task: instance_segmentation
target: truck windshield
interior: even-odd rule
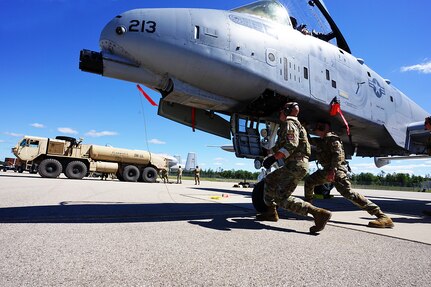
[[[30,144],[29,146],[33,148],[35,148],[39,146],[39,141],[37,140],[32,140],[31,139]]]
[[[27,140],[25,139],[23,139],[20,144],[21,148],[22,147],[26,146],[27,142]]]
[[[291,26],[291,21],[290,23],[289,15],[285,7],[279,2],[275,0],[270,1],[258,1],[238,8],[231,10],[235,12],[250,14],[258,17],[267,19],[280,24],[283,25]]]

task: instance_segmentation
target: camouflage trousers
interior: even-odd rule
[[[267,175],[265,179],[264,192],[264,200],[266,205],[271,206],[279,205],[278,206],[295,213],[302,215],[308,215],[308,208],[309,204],[302,200],[291,195],[296,188],[299,182],[306,174],[308,170],[308,161],[292,161],[286,163],[284,166]]]
[[[380,208],[374,203],[362,195],[356,192],[351,190],[351,184],[347,176],[346,171],[342,170],[337,170],[335,176],[335,180],[333,183],[337,190],[343,197],[347,199],[360,208],[366,211],[371,215],[376,215],[381,213]],[[312,199],[313,197],[315,185],[316,186],[324,184],[328,182],[326,178],[327,174],[327,169],[318,170],[305,178],[304,188],[305,192],[305,199]]]

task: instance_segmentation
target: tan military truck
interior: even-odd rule
[[[40,176],[47,178],[56,178],[63,172],[69,179],[81,179],[86,176],[91,172],[98,172],[108,174],[112,173],[117,175],[118,180],[132,182],[140,181],[147,182],[155,182],[159,171],[168,168],[168,161],[165,157],[145,151],[137,150],[132,150],[87,144],[82,144],[82,138],[78,142],[74,137],[58,136],[54,139],[48,138],[29,136],[24,136],[12,150],[12,152],[16,157],[30,165],[32,170],[37,171]]]

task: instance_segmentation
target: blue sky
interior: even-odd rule
[[[83,137],[85,142],[134,149],[148,149],[152,152],[179,155],[185,160],[188,152],[196,152],[198,163],[203,169],[243,169],[254,171],[252,160],[238,159],[233,154],[208,146],[231,144],[227,140],[198,131],[194,132],[189,128],[157,116],[157,109],[153,107],[139,94],[135,84],[81,72],[78,67],[80,49],[99,50],[98,43],[100,33],[105,24],[116,15],[130,9],[152,7],[186,7],[231,9],[253,1],[242,1],[178,0],[174,1],[90,0],[0,0],[0,13],[2,21],[0,28],[0,53],[3,57],[0,67],[0,105],[3,117],[0,121],[0,158],[13,156],[9,151],[23,135],[53,137],[60,135]],[[359,0],[340,1],[326,0],[325,4],[350,45],[353,55],[365,59],[366,64],[385,78],[389,78],[395,86],[431,113],[431,36],[429,38],[431,1],[414,0],[410,1],[395,0],[391,1]],[[374,167],[373,158],[354,158],[351,162],[353,172],[407,172],[419,175],[431,174],[431,160],[409,161],[396,161],[380,170]],[[152,98],[158,102],[160,95],[146,89]]]

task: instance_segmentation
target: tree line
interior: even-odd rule
[[[425,177],[419,176],[411,175],[407,173],[386,173],[382,171],[377,175],[370,173],[352,174],[351,178],[353,184],[364,185],[373,185],[388,186],[411,187],[416,187],[420,186],[422,182],[429,181],[431,180],[431,175],[427,174]]]
[[[210,178],[231,179],[235,179],[252,181],[256,181],[257,178],[260,172],[252,172],[244,170],[219,170],[217,171],[210,168],[205,170],[202,169],[200,173],[202,179],[203,178]],[[194,172],[183,172],[183,175],[188,176],[194,176]]]
[[[422,182],[431,181],[431,177],[430,173],[425,176],[417,176],[406,173],[386,173],[382,171],[377,175],[370,173],[351,174],[351,180],[352,184],[361,185],[393,186],[400,187],[416,187],[420,186]],[[244,170],[215,170],[211,169],[201,170],[201,177],[206,178],[235,179],[241,180],[256,181],[257,178],[260,172],[252,172]],[[193,176],[193,172],[184,172],[184,175]]]

